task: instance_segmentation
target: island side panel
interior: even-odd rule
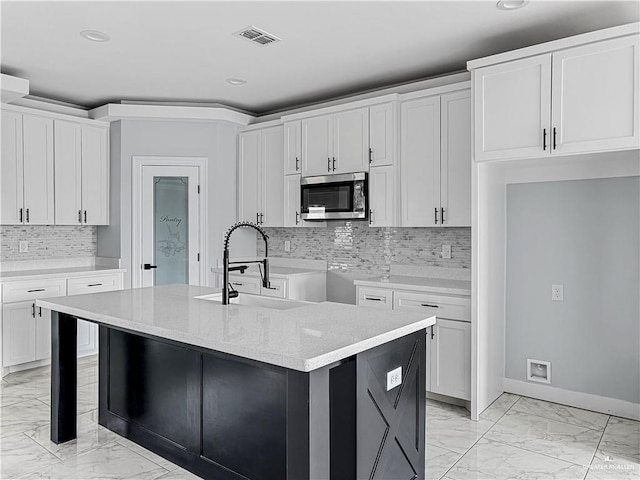
[[[51,353],[51,441],[58,444],[75,439],[77,435],[77,360],[76,356],[77,344],[77,318],[55,311],[51,311],[51,340],[52,344]]]
[[[425,472],[425,402],[426,330],[422,330],[359,354],[357,360],[357,479],[388,479],[395,478],[424,480]],[[387,390],[387,374],[398,368],[402,367],[402,377],[400,385]]]

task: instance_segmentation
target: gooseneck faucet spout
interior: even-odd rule
[[[261,227],[256,224],[249,222],[238,222],[229,228],[225,235],[224,243],[223,262],[223,280],[222,305],[229,305],[229,298],[234,298],[238,296],[238,292],[231,288],[229,282],[229,272],[239,270],[242,274],[248,268],[246,264],[253,263],[261,263],[263,267],[262,283],[264,288],[270,288],[269,274],[268,251],[268,236]],[[264,241],[265,249],[265,255],[262,260],[258,260],[242,262],[230,262],[229,257],[229,242],[231,234],[240,227],[249,227],[255,229],[260,233]],[[235,264],[243,264],[236,266],[229,266]]]

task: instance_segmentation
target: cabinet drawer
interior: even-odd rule
[[[11,282],[3,284],[2,293],[2,302],[5,303],[55,297],[65,296],[67,292],[65,279],[50,279],[46,280],[34,280],[15,282]]]
[[[105,274],[105,275],[81,277],[75,277],[67,280],[67,285],[68,295],[73,295],[89,293],[95,293],[108,291],[119,290],[122,288],[120,274]]]
[[[394,291],[394,309],[400,310],[405,309],[414,311],[419,310],[438,317],[456,320],[467,321],[471,321],[471,299],[468,297],[459,297],[455,296],[408,292]]]
[[[262,295],[265,296],[281,298],[287,298],[286,280],[281,278],[270,279],[270,288],[262,288],[261,291]]]
[[[252,277],[243,275],[229,275],[229,282],[233,288],[235,290],[241,293],[246,293],[260,295],[261,293],[261,282],[260,278],[256,277]]]
[[[384,309],[392,309],[393,305],[393,291],[379,288],[363,287],[359,287],[357,291],[357,302],[358,306],[366,306]]]

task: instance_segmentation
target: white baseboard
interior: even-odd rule
[[[540,384],[536,384],[518,380],[504,378],[503,388],[505,392],[571,406],[635,420],[640,420],[640,404],[612,398],[567,390]]]

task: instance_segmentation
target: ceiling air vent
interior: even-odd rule
[[[250,41],[253,43],[263,46],[273,43],[281,41],[281,39],[265,31],[253,26],[249,26],[233,34]]]

